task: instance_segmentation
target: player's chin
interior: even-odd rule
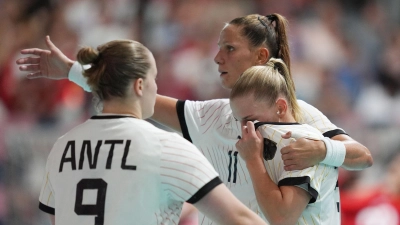
[[[221,78],[221,86],[225,89],[231,90],[234,84],[235,83],[233,83],[228,79]]]

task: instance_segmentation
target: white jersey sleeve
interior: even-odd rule
[[[162,168],[161,180],[162,188],[171,199],[181,201],[186,201],[192,204],[195,203],[203,197],[211,190],[222,182],[219,178],[216,171],[200,151],[192,144],[176,134],[171,134],[171,137],[161,140],[163,146],[161,162],[161,170]]]
[[[303,120],[302,123],[307,124],[319,130],[326,137],[332,138],[334,136],[340,134],[346,134],[344,130],[340,128],[339,128],[330,121],[323,113],[313,106],[301,100],[298,100],[298,103],[301,109],[302,113]]]
[[[180,123],[183,136],[186,139],[194,143],[201,141],[207,141],[207,135],[209,135],[217,130],[220,130],[226,126],[233,119],[229,103],[229,99],[214,99],[216,100],[202,101],[177,101],[177,112]],[[240,131],[240,124],[233,123],[231,124],[236,124],[236,129]],[[237,135],[233,138],[236,139]],[[193,140],[195,137],[196,141]]]

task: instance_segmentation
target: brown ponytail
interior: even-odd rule
[[[282,15],[275,13],[265,16],[254,14],[249,15],[242,17],[236,18],[229,23],[230,24],[235,25],[241,27],[241,35],[249,40],[250,45],[253,47],[259,47],[263,45],[266,46],[270,53],[269,58],[279,58],[283,60],[287,66],[290,73],[290,54],[286,31],[288,22]]]
[[[87,80],[89,87],[91,87],[92,91],[95,95],[101,99],[104,99],[101,92],[98,91],[99,86],[98,86],[101,76],[104,72],[105,68],[105,64],[103,63],[99,63],[100,59],[101,59],[100,56],[99,51],[91,47],[84,47],[79,50],[79,51],[77,55],[77,61],[82,65],[91,65],[91,67],[90,68],[83,71],[83,75]]]
[[[266,16],[271,22],[269,23],[273,24],[274,21],[275,23],[275,30],[276,36],[275,34],[276,42],[278,49],[277,56],[274,58],[279,58],[283,60],[283,61],[286,65],[289,71],[289,74],[291,74],[290,65],[290,54],[288,40],[286,32],[288,25],[288,21],[282,16],[279,14],[275,13],[270,15]]]

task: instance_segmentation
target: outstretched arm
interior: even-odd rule
[[[70,59],[57,48],[51,41],[49,36],[46,36],[46,44],[49,50],[34,48],[20,50],[23,55],[34,55],[17,59],[16,63],[18,64],[21,71],[29,72],[27,78],[31,79],[38,78],[45,78],[58,80],[61,79],[67,79],[71,68],[74,63],[74,61]],[[157,98],[155,108],[155,112],[152,119],[177,131],[181,132],[180,126],[176,110],[177,99],[171,98],[166,96],[158,95]],[[80,73],[75,76],[82,76]],[[84,84],[76,83],[80,86]]]
[[[327,154],[327,149],[323,141],[318,141],[301,138],[295,142],[281,149],[282,157],[285,167],[284,167],[286,171],[299,170],[304,169],[315,165],[323,161]],[[331,140],[334,141],[339,141],[343,143],[346,151],[345,156],[344,163],[340,166],[348,170],[361,170],[370,167],[373,163],[373,159],[368,149],[364,146],[347,135],[342,134],[334,136]],[[290,134],[286,134],[286,135],[282,137],[290,138]]]
[[[19,58],[16,62],[19,66],[19,70],[29,72],[27,78],[33,79],[34,78],[40,78],[42,77],[50,79],[68,79],[68,73],[74,62],[61,52],[51,41],[49,36],[46,36],[46,44],[49,50],[34,48],[20,50],[23,55],[31,54],[35,56],[31,56],[23,58]]]
[[[265,225],[266,223],[256,214],[248,208],[235,197],[224,184],[220,184],[211,191],[194,205],[197,208],[205,215],[212,220],[218,224],[224,224],[228,225],[243,224]]]
[[[177,113],[176,107],[177,99],[165,96],[159,95],[157,95],[156,102],[153,116],[150,118],[181,133],[181,129]]]

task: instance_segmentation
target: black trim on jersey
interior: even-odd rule
[[[133,116],[121,115],[95,115],[90,118],[91,119],[113,119],[128,118],[137,118]]]
[[[323,134],[324,138],[325,137],[331,138],[337,135],[343,134],[345,135],[349,135],[342,130],[340,129],[336,129],[334,130],[328,131],[324,133]]]
[[[185,118],[184,112],[185,100],[178,100],[176,104],[176,109],[180,125],[183,137],[190,142],[192,142],[191,138],[189,134]]]
[[[315,189],[311,187],[310,182],[310,177],[306,176],[302,177],[293,177],[285,178],[281,180],[278,182],[278,186],[292,186],[304,184],[308,184],[308,192],[312,197],[309,202],[309,204],[314,203],[318,197],[318,193]]]
[[[258,122],[253,125],[255,125],[255,129],[256,129],[261,126],[266,124],[275,125],[301,125],[301,124],[296,122],[292,123],[282,122]]]
[[[217,186],[221,184],[222,182],[219,177],[217,177],[215,178],[206,184],[195,193],[190,199],[185,202],[187,202],[191,204],[194,204],[200,200],[206,195],[213,189]]]
[[[46,205],[42,204],[44,203],[39,202],[39,209],[49,214],[55,215],[55,209]]]

